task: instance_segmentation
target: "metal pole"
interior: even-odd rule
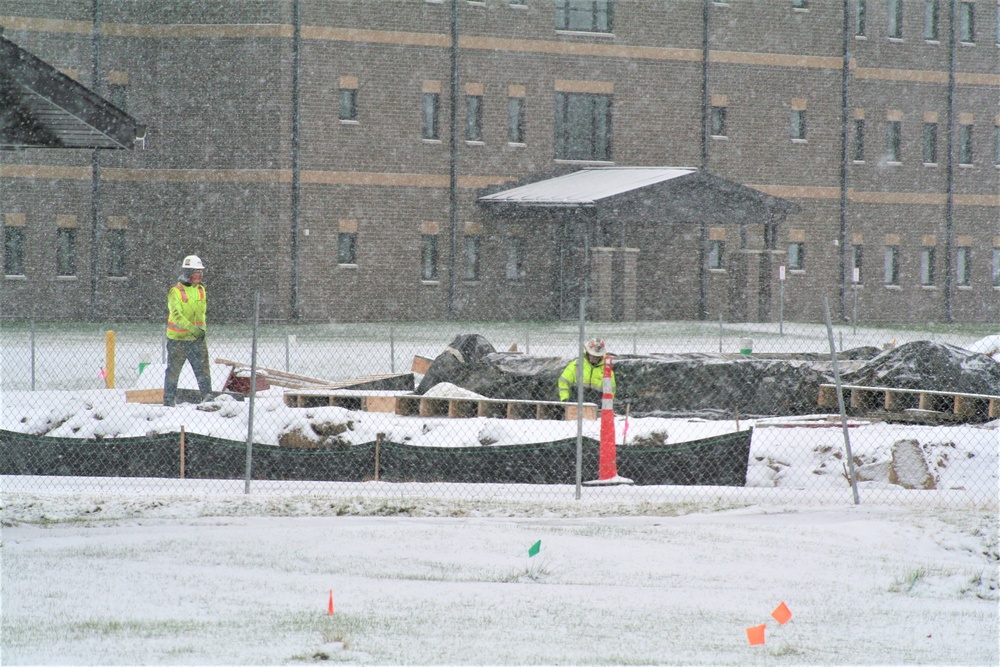
[[[390,372],[395,375],[395,352],[394,331],[394,327],[390,327],[390,333],[389,331],[390,341]]]
[[[723,351],[723,316],[720,310],[719,319],[719,353],[721,354]]]
[[[853,333],[856,337],[857,333],[857,304],[858,286],[856,281],[853,286],[853,311],[852,315],[853,327]]]
[[[36,387],[36,359],[35,336],[35,321],[31,320],[30,341],[30,360],[31,382],[31,391],[35,391]]]
[[[530,356],[530,330],[525,331],[525,354]]]
[[[585,321],[586,297],[581,296],[579,310],[579,333],[577,367],[577,428],[576,451],[576,484],[575,497],[578,501],[581,497],[582,481],[582,437],[583,415],[583,371],[584,367],[583,356],[583,349],[585,338]]]
[[[290,342],[291,336],[286,332],[285,343],[285,371],[290,373]]]
[[[779,283],[779,335],[783,335],[783,314],[784,292],[784,282],[782,279]]]
[[[459,18],[458,0],[452,0],[450,18],[451,45],[450,56],[451,77],[450,84],[450,122],[449,139],[450,143],[449,200],[449,254],[447,302],[448,319],[453,319],[457,317],[455,298],[457,287],[457,242],[458,212],[458,108],[459,86]]]
[[[860,504],[851,446],[847,423],[840,375],[836,351],[834,345],[833,333],[830,316],[829,302],[828,298],[824,296],[824,307],[825,321],[827,329],[834,376],[846,453],[848,464],[849,476],[852,488],[855,506]]]
[[[257,341],[259,314],[260,294],[258,289],[254,297],[254,314],[252,335],[251,368],[249,395],[248,428],[247,432],[245,478],[245,494],[249,494],[252,467],[254,409],[256,381]]]

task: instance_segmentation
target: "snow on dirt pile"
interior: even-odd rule
[[[882,353],[854,372],[845,373],[843,377],[845,383],[865,386],[931,390],[990,395],[1000,395],[1000,363],[988,355],[947,344],[928,341],[914,341]]]

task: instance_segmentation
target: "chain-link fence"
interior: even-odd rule
[[[5,489],[38,492],[97,490],[102,492],[309,493],[367,496],[445,494],[469,498],[619,499],[623,501],[854,502],[853,475],[861,503],[915,503],[962,507],[996,503],[1000,441],[1000,368],[995,331],[968,326],[913,328],[813,323],[732,323],[721,320],[700,322],[419,323],[294,325],[213,324],[209,333],[213,395],[202,397],[189,367],[182,373],[177,407],[161,405],[166,359],[163,326],[157,323],[88,324],[5,322],[0,330],[2,423],[0,427],[0,471]],[[561,402],[557,386],[565,367],[580,356],[580,340],[595,337],[605,340],[615,376],[613,413],[602,411],[601,392]],[[840,416],[838,380],[846,419]],[[839,373],[833,373],[832,340]]]

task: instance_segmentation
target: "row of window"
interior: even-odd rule
[[[8,225],[3,228],[3,267],[5,276],[25,276],[25,227]],[[56,275],[60,277],[72,277],[77,275],[77,229],[72,227],[58,227],[56,238]],[[106,275],[110,277],[125,277],[126,243],[126,229],[108,229],[104,231],[106,267]]]
[[[955,260],[955,281],[958,286],[967,287],[972,285],[973,247],[963,246],[956,249]],[[932,287],[937,285],[936,264],[936,246],[922,246],[920,252],[919,285],[927,287]],[[900,247],[896,245],[884,245],[883,250],[883,284],[891,286],[899,286]],[[805,271],[805,242],[790,242],[787,246],[786,266],[791,271]],[[710,240],[707,259],[709,270],[725,270],[725,240]],[[864,246],[856,243],[852,248],[852,282],[861,285],[864,281],[863,266]],[[1000,248],[994,247],[991,253],[991,282],[994,287],[1000,287]]]
[[[607,33],[612,32],[613,16],[613,0],[554,0],[554,26],[556,30]],[[923,0],[923,38],[930,42],[940,42],[942,9],[949,7],[945,0]],[[976,41],[976,0],[961,0],[958,4],[957,28],[956,35],[961,42],[973,45]],[[886,36],[891,39],[900,40],[904,38],[904,0],[887,0]],[[854,33],[856,37],[868,37],[869,0],[853,0],[853,15]],[[792,9],[809,10],[810,0],[791,0]],[[1000,5],[997,5],[997,24],[996,42],[1000,45]],[[509,0],[511,6],[525,6],[526,0]],[[714,0],[715,5],[727,5],[726,0]],[[484,4],[471,0],[469,4]]]
[[[610,161],[612,132],[612,96],[601,94],[556,92],[554,103],[555,124],[554,151],[556,159]],[[422,139],[432,141],[440,140],[440,92],[424,92],[422,99]],[[483,96],[479,94],[466,95],[465,141],[480,144],[483,140]],[[525,141],[525,98],[511,95],[508,99],[508,143],[522,145]],[[790,115],[790,137],[794,142],[807,141],[807,113],[805,100],[793,99]],[[960,164],[974,164],[974,123],[962,121],[958,126],[958,160]],[[902,121],[890,119],[887,123],[887,155],[890,162],[902,162]],[[923,163],[932,164],[938,161],[938,125],[937,121],[923,123]],[[714,138],[728,137],[727,102],[710,106],[710,133]],[[357,88],[341,88],[340,120],[355,121],[357,117]],[[853,124],[852,160],[859,161],[865,160],[865,118],[857,117]],[[1000,123],[994,127],[994,163],[1000,166]],[[726,98],[716,94],[714,98]]]
[[[939,42],[941,37],[941,25],[942,9],[950,6],[942,0],[923,0],[923,38],[930,42]],[[958,5],[958,17],[956,35],[961,43],[974,44],[976,40],[976,0],[962,0]],[[888,0],[887,7],[888,11],[887,36],[891,39],[904,39],[904,0]],[[854,32],[856,37],[866,37],[868,32],[867,24],[868,10],[868,0],[854,0]],[[996,41],[1000,45],[1000,5],[997,5],[997,24]]]

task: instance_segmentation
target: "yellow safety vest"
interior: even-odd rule
[[[170,288],[167,299],[168,311],[167,329],[166,334],[169,339],[178,340],[195,340],[194,329],[206,329],[206,321],[207,301],[205,288],[202,284],[190,285],[179,283]]]
[[[575,396],[577,384],[577,360],[573,360],[565,368],[558,381],[559,397],[561,401],[566,401]],[[603,391],[603,361],[597,365],[592,365],[585,356],[584,361],[583,384],[584,388],[592,388],[599,391]],[[613,369],[611,374],[612,388],[612,395],[616,390],[616,383]]]

